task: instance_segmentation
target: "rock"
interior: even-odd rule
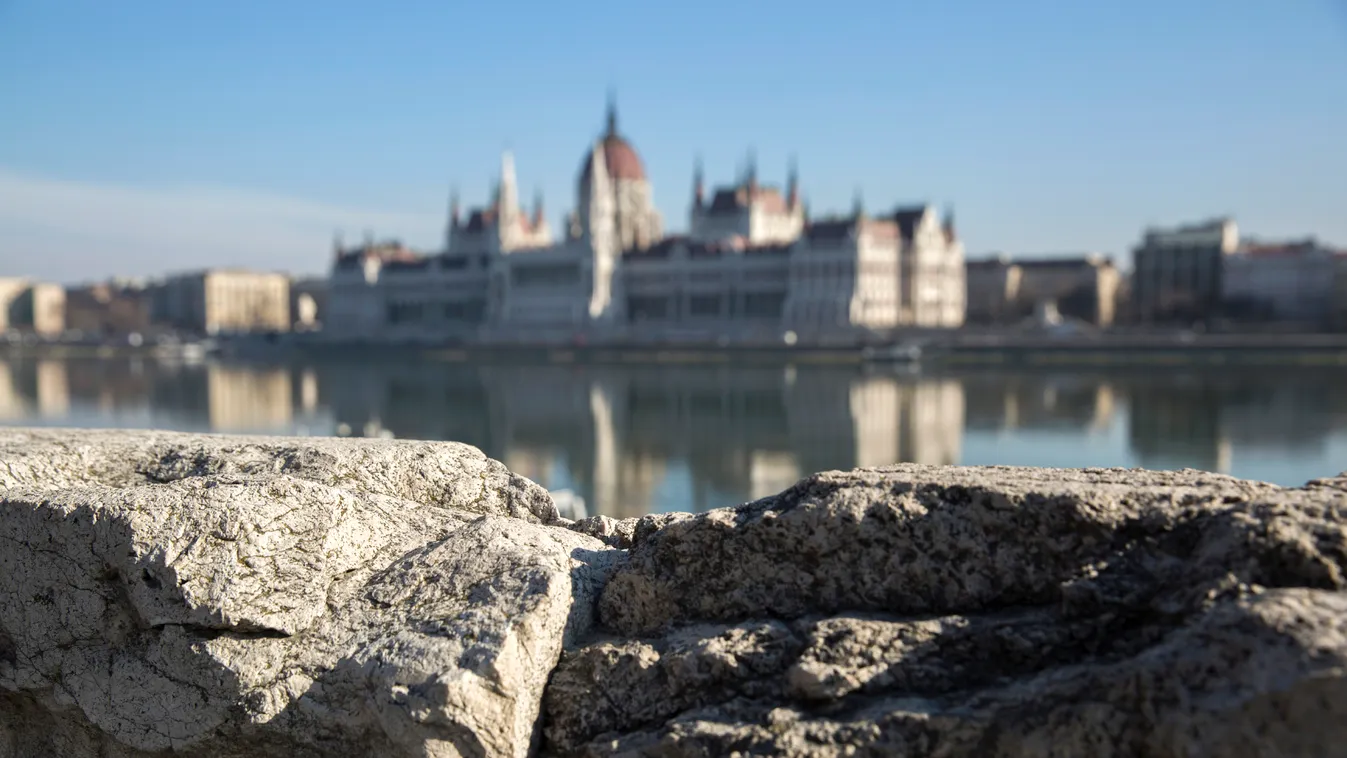
[[[115,486],[169,482],[206,475],[257,475],[284,474],[359,493],[379,494],[476,513],[506,516],[550,524],[559,516],[548,490],[511,472],[476,448],[459,443],[371,439],[261,437],[91,430],[24,430],[0,431],[0,458],[8,465],[0,470],[0,487],[28,486],[47,489],[92,484]]]
[[[615,548],[625,549],[630,547],[635,530],[637,519],[626,519],[620,520],[604,515],[599,515],[581,519],[566,525],[569,529],[598,539]]]
[[[906,466],[819,474],[772,498],[703,514],[661,514],[626,520],[560,518],[545,491],[466,446],[456,444],[21,430],[0,433],[0,755],[90,758],[393,756],[947,756],[1317,756],[1340,752],[1347,735],[1347,475],[1291,489],[1205,473]]]
[[[694,514],[674,512],[647,515],[643,517],[617,520],[602,514],[566,524],[567,528],[600,539],[610,546],[619,549],[628,549],[640,540],[658,531],[669,524],[692,519]]]
[[[810,651],[774,681],[758,672],[741,672],[703,698],[674,684],[665,686],[682,699],[665,708],[647,708],[638,714],[656,722],[625,721],[629,732],[605,734],[591,743],[559,753],[590,755],[714,756],[736,754],[814,756],[851,755],[1050,756],[1111,755],[1166,756],[1338,755],[1342,737],[1339,721],[1347,712],[1347,639],[1347,603],[1341,593],[1298,589],[1270,591],[1221,604],[1140,654],[1066,666],[1050,657],[1019,677],[1008,677],[990,654],[976,657],[953,641],[970,641],[959,633],[943,645],[939,628],[975,626],[980,637],[1008,637],[1025,628],[1002,629],[996,618],[931,620],[924,634],[906,622],[873,622],[891,627],[878,638],[851,619],[833,619],[831,634],[847,629],[885,645],[886,666],[849,668],[852,674],[884,673],[881,682],[870,676],[866,694],[819,703],[790,690],[802,666],[819,664]],[[901,638],[912,632],[917,638],[933,633],[931,639],[913,644]],[[978,671],[977,663],[988,663],[991,672]],[[753,652],[749,643],[737,656]],[[918,659],[904,661],[904,650]]]
[[[125,486],[10,487],[0,494],[0,694],[0,756],[284,756],[525,756],[538,739],[538,711],[547,677],[568,641],[590,629],[602,581],[618,553],[583,535],[517,518],[480,515],[435,503],[420,503],[347,484],[341,487],[253,468],[259,447],[215,446],[208,472]],[[76,455],[102,460],[88,449],[71,442]],[[212,438],[185,448],[197,452],[218,442]],[[368,480],[388,484],[388,477],[375,471]],[[44,470],[30,456],[28,472]],[[110,462],[98,475],[117,472]]]
[[[1347,737],[1339,724],[1347,713],[1347,526],[1347,491],[1319,483],[1293,490],[1203,473],[898,466],[885,469],[819,474],[772,498],[671,523],[638,538],[599,603],[608,634],[564,655],[546,697],[548,747],[554,755],[722,755],[1165,756],[1322,755],[1334,753]]]
[[[614,576],[601,601],[604,623],[625,634],[653,633],[679,619],[719,620],[768,616],[791,618],[814,612],[875,609],[911,613],[975,610],[988,604],[1045,603],[1058,593],[1060,584],[1117,552],[1120,543],[1134,538],[1122,526],[1158,534],[1181,524],[1189,512],[1219,513],[1222,505],[1280,492],[1279,488],[1201,472],[1072,471],[1004,468],[947,468],[912,465],[852,472],[828,472],[805,479],[781,494],[739,508],[710,511],[698,517],[673,521],[639,539],[628,566]]]

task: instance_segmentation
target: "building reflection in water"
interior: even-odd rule
[[[292,370],[282,367],[231,366],[212,364],[187,365],[136,359],[78,360],[50,359],[0,362],[0,418],[7,423],[152,427],[201,431],[279,433],[295,431]],[[300,393],[307,409],[318,406],[317,381],[310,371]]]
[[[16,367],[11,365],[0,365],[0,422],[11,423],[22,422],[27,415],[24,398],[16,382]]]
[[[1292,484],[1330,472],[1334,445],[1347,445],[1347,386],[1323,372],[1051,372],[978,370],[944,375],[915,375],[847,367],[583,365],[461,365],[419,362],[323,363],[308,365],[176,365],[141,360],[16,361],[0,364],[0,419],[7,423],[52,423],[248,432],[332,434],[339,427],[357,434],[464,441],[552,489],[572,489],[585,499],[588,511],[624,518],[667,509],[699,510],[770,496],[815,471],[910,462],[933,464],[1014,462],[1018,446],[1034,446],[1044,465],[1123,465],[1228,471],[1242,453],[1288,454],[1302,467],[1284,477]]]
[[[210,429],[222,432],[240,432],[283,429],[290,427],[293,415],[291,373],[284,369],[235,368],[212,365],[206,367],[208,416]]]
[[[46,418],[60,418],[68,415],[70,404],[70,392],[66,362],[58,360],[44,360],[38,361],[35,368],[36,380],[36,402],[39,414]]]

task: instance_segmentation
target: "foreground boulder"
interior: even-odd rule
[[[431,490],[422,481],[397,489],[407,450],[285,440],[250,443],[218,438],[156,435],[151,456],[132,435],[101,435],[104,448],[74,434],[64,446],[51,435],[34,435],[42,443],[67,448],[44,464],[28,449],[9,470],[32,472],[0,500],[0,756],[331,756],[524,756],[537,741],[541,691],[565,643],[588,630],[604,573],[616,554],[597,540],[531,519],[494,516],[406,497]],[[443,452],[467,461],[459,468],[426,466],[439,494],[480,488],[492,468],[458,446],[425,446],[431,464]],[[358,457],[373,468],[332,486],[312,462],[328,452],[338,461]],[[166,459],[202,461],[173,475],[136,483],[131,468]],[[308,462],[302,479],[264,461],[282,450]],[[0,443],[19,447],[23,434],[6,434]],[[526,493],[537,485],[496,478]]]
[[[559,519],[546,491],[465,445],[21,429],[0,434],[0,754],[100,758],[300,756],[836,756],[1313,756],[1341,754],[1347,738],[1347,477],[1290,489],[1197,472],[903,466],[815,475],[773,498],[703,514],[664,514],[626,521]]]
[[[472,446],[459,443],[376,439],[298,438],[202,435],[147,431],[133,433],[99,430],[18,430],[0,435],[0,487],[33,486],[48,488],[94,483],[112,486],[169,482],[200,476],[283,474],[355,492],[386,495],[478,514],[508,516],[548,524],[558,521],[557,507],[543,487],[513,473]]]
[[[1342,594],[1347,558],[1347,496],[1336,479],[1295,491],[1198,472],[1083,471],[899,466],[885,469],[820,474],[771,499],[659,525],[634,524],[630,559],[611,577],[599,604],[609,636],[567,653],[552,680],[546,703],[551,750],[566,755],[1256,756],[1340,754],[1347,732],[1347,596]]]

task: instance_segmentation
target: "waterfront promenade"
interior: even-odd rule
[[[304,357],[340,359],[375,355],[454,362],[491,361],[614,363],[722,363],[746,361],[776,363],[850,363],[889,362],[935,364],[1004,364],[1013,365],[1260,364],[1347,365],[1347,333],[1233,333],[1205,334],[1186,331],[1135,333],[1052,334],[1047,332],[958,330],[946,332],[906,333],[860,341],[806,344],[767,340],[674,342],[632,339],[569,344],[517,342],[506,343],[410,344],[332,342],[315,335],[227,338],[211,341],[207,350],[164,350],[162,346],[117,344],[7,343],[0,347],[9,356],[102,357],[137,355],[194,360],[213,353],[238,358]]]

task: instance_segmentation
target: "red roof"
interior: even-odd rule
[[[609,133],[601,142],[605,163],[609,177],[616,180],[644,180],[646,176],[642,161],[632,145],[623,138],[614,133]],[[587,181],[591,178],[592,162],[588,151],[584,158],[581,173],[581,181]]]
[[[867,219],[862,222],[862,231],[871,234],[872,236],[884,239],[898,239],[900,230],[897,222],[892,220],[873,220]]]
[[[736,210],[755,203],[768,213],[785,214],[789,212],[789,205],[779,189],[774,187],[763,187],[751,188],[746,185],[716,190],[707,212],[713,215]]]
[[[1241,251],[1248,256],[1257,258],[1290,257],[1311,253],[1317,249],[1318,245],[1311,241],[1298,241],[1300,242],[1261,244],[1246,244]]]

